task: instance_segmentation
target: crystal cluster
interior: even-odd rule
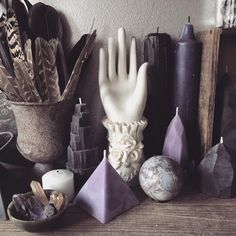
[[[75,106],[75,112],[72,118],[71,126],[70,139],[70,144],[68,147],[68,157],[67,168],[76,174],[78,174],[81,176],[89,176],[95,169],[99,162],[97,151],[94,142],[94,133],[92,128],[89,122],[89,113],[86,104],[81,102]]]
[[[19,218],[23,220],[42,220],[52,216],[56,214],[58,212],[53,204],[49,204],[45,206],[39,201],[37,200],[35,196],[28,196],[24,194],[15,194],[17,195],[13,195],[13,202]]]
[[[32,195],[28,194],[17,194],[13,195],[12,200],[19,219],[24,220],[42,220],[53,216],[59,212],[61,207],[64,200],[64,197],[62,193],[55,191],[50,192],[49,200],[45,193],[40,183],[35,181],[32,181],[30,185],[33,193]]]

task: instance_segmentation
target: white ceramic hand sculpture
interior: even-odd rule
[[[147,63],[144,63],[137,73],[137,62],[136,43],[136,39],[133,37],[131,41],[130,52],[130,67],[129,74],[127,73],[126,50],[126,38],[125,31],[122,27],[118,31],[118,75],[116,72],[116,46],[115,42],[113,38],[108,38],[108,75],[107,72],[107,61],[105,52],[103,48],[100,49],[99,70],[99,79],[100,93],[103,105],[108,119],[114,122],[126,122],[141,121],[143,113],[146,104],[147,94]]]
[[[137,72],[137,63],[136,40],[133,36],[131,41],[130,52],[129,74],[127,73],[126,50],[126,37],[124,28],[120,28],[118,31],[118,69],[116,74],[116,44],[112,37],[108,39],[108,72],[107,69],[107,59],[106,54],[103,48],[100,49],[99,68],[99,85],[101,98],[107,117],[108,118],[103,120],[104,126],[108,129],[109,149],[109,154],[108,159],[111,164],[125,181],[129,182],[137,175],[143,160],[143,146],[141,142],[143,138],[142,133],[147,123],[145,119],[142,119],[143,112],[146,104],[147,94],[147,68],[148,64],[144,63]]]

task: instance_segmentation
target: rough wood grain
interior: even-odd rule
[[[195,192],[190,192],[184,194],[176,199],[167,203],[157,203],[149,199],[144,200],[140,205],[121,215],[106,225],[100,223],[78,208],[72,208],[68,210],[60,226],[57,230],[50,232],[40,233],[36,235],[83,235],[100,236],[129,235],[133,236],[140,235],[141,236],[154,235],[236,235],[236,213],[235,209],[236,205],[236,199],[222,199],[210,198]],[[13,235],[26,236],[31,235],[22,231],[17,228],[9,221],[3,222],[0,221],[0,227],[1,231],[0,235]]]
[[[218,28],[213,29],[208,31],[202,32],[198,34],[199,40],[203,42],[202,57],[201,72],[200,81],[199,104],[199,116],[198,118],[200,131],[201,145],[201,150],[202,156],[207,152],[212,145],[212,141],[213,125],[214,117],[215,95],[217,78],[218,60],[220,37],[222,29]]]

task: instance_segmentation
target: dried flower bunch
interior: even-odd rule
[[[45,102],[57,102],[63,100],[74,99],[75,93],[83,64],[88,58],[92,52],[96,36],[96,30],[91,34],[86,35],[86,40],[83,40],[80,51],[77,55],[78,56],[70,77],[68,76],[63,49],[61,43],[62,32],[61,25],[54,19],[58,16],[55,9],[42,3],[39,3],[32,6],[32,11],[25,17],[24,21],[18,22],[19,19],[12,8],[7,9],[7,12],[1,16],[0,21],[0,88],[10,101],[33,102],[40,103]],[[37,10],[45,12],[50,17],[46,23],[55,21],[57,25],[52,25],[51,28],[55,28],[59,25],[59,29],[55,34],[46,32],[40,29],[42,33],[35,33],[36,25],[32,23],[34,19],[25,19],[27,17],[32,18],[32,14],[36,12],[38,14]],[[63,74],[65,82],[64,91],[59,85],[59,81],[60,77],[59,72],[63,67]],[[22,22],[28,21],[32,24],[26,28]],[[60,66],[58,66],[58,52],[60,56]],[[48,25],[45,26],[48,32]],[[16,9],[20,10],[18,5]]]

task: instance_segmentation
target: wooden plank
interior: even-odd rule
[[[151,235],[191,235],[195,234],[200,235],[236,235],[236,199],[222,199],[210,198],[195,192],[184,193],[184,194],[172,201],[165,203],[157,203],[149,199],[144,200],[140,205],[119,216],[108,224],[104,225],[88,215],[77,207],[69,209],[59,227],[55,231],[40,233],[36,235],[89,235],[93,236],[120,235],[124,236],[129,235],[133,236],[140,235],[144,236]],[[31,235],[20,230],[14,226],[11,222],[7,221],[8,222],[0,222],[1,235],[12,235],[27,236]]]
[[[218,28],[214,28],[214,29],[207,31],[199,33],[198,38],[203,44],[202,59],[200,81],[199,104],[199,116],[198,118],[201,143],[201,150],[202,156],[209,150],[212,145],[212,137],[213,129],[214,113],[215,99],[215,95],[217,76],[218,59],[219,51],[220,37],[222,29]]]

